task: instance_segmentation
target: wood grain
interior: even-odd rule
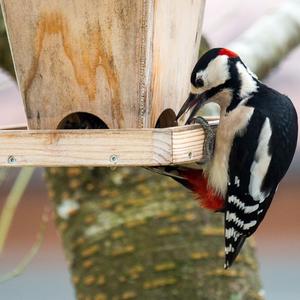
[[[151,95],[148,99],[149,114],[150,120],[147,120],[150,127],[154,127],[159,116],[166,109],[171,108],[177,113],[188,96],[190,89],[190,78],[191,72],[198,58],[198,52],[200,43],[202,27],[202,23],[205,0],[186,1],[180,0],[156,0],[153,12],[153,37],[152,60]]]
[[[203,130],[193,129],[188,131],[174,131],[173,134],[173,163],[179,163],[188,162],[192,160],[200,160],[197,158],[202,157],[203,159],[203,146],[205,135]]]
[[[128,128],[153,127],[162,111],[167,108],[177,111],[187,96],[189,88],[189,76],[196,59],[200,38],[204,0],[185,1],[181,0],[99,0],[95,1],[77,0],[68,1],[54,0],[0,0],[8,31],[19,85],[24,102],[29,129],[56,129],[61,120],[71,113],[86,112],[98,116],[111,128]]]
[[[164,129],[94,130],[0,130],[0,166],[10,167],[33,166],[102,166],[106,167],[117,166],[154,166],[165,165],[198,161],[202,159],[202,149],[205,136],[202,128],[197,125],[191,125],[178,128],[178,127]]]

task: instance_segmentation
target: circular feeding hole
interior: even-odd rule
[[[57,128],[60,129],[108,129],[108,126],[98,117],[90,113],[81,112],[77,112],[69,115],[64,118],[59,124]]]
[[[167,109],[163,111],[158,119],[155,127],[158,128],[160,128],[173,127],[178,125],[176,120],[176,116],[175,112],[171,109]]]

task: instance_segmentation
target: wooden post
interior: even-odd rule
[[[183,0],[100,0],[96,1],[76,0],[69,1],[53,0],[1,0],[2,7],[6,22],[18,80],[30,129],[56,129],[62,120],[72,113],[81,112],[90,113],[100,118],[110,128],[131,128],[154,127],[161,113],[168,108],[177,112],[188,94],[190,72],[197,58],[201,33],[201,29],[204,0],[187,1]]]

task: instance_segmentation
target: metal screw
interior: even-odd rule
[[[116,164],[117,163],[119,159],[117,155],[114,154],[110,156],[110,162]]]
[[[16,158],[12,155],[11,154],[8,158],[8,163],[11,164],[15,164],[16,162]]]
[[[190,152],[188,154],[189,159],[192,159],[193,154],[194,153]]]

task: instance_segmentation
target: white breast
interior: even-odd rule
[[[238,134],[242,134],[247,126],[252,115],[254,110],[254,108],[243,106],[238,106],[238,107],[225,116],[221,116],[219,126],[217,130],[216,136],[216,140],[214,156],[212,160],[206,167],[205,172],[208,178],[208,182],[211,187],[218,193],[225,198],[227,190],[227,185],[229,180],[228,175],[229,177],[228,171],[229,157],[234,137]]]

